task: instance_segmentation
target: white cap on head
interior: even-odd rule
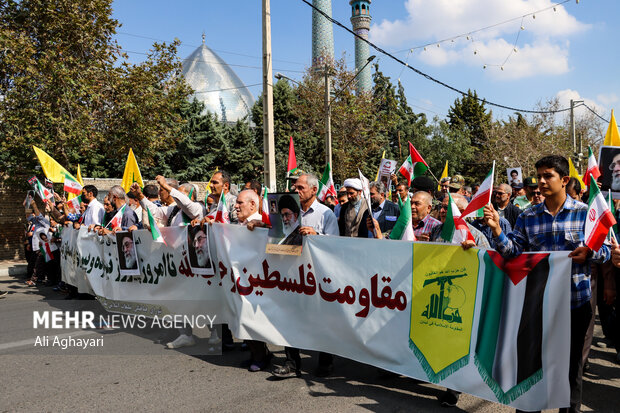
[[[343,186],[352,188],[358,191],[362,190],[362,184],[359,178],[349,178],[344,181]]]

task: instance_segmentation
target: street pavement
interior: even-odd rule
[[[269,372],[250,373],[238,365],[250,356],[248,352],[241,351],[239,341],[236,349],[217,356],[193,356],[182,350],[165,350],[162,345],[153,343],[159,332],[150,335],[134,330],[77,330],[73,334],[85,338],[105,337],[106,344],[123,350],[110,355],[41,354],[33,349],[32,310],[67,308],[83,305],[80,300],[62,301],[64,295],[52,291],[51,287],[27,287],[19,276],[0,275],[0,290],[9,291],[8,295],[0,300],[0,357],[2,368],[0,391],[0,412],[146,411],[263,412],[510,412],[511,408],[463,394],[456,408],[442,408],[436,400],[443,388],[404,377],[389,376],[377,368],[337,357],[333,377],[317,378],[311,374],[317,362],[317,353],[310,351],[303,353],[302,377],[275,381]],[[584,411],[620,412],[620,366],[614,363],[615,351],[606,347],[598,324],[590,359],[591,369],[584,377]],[[281,347],[270,346],[277,364],[283,361],[284,353]],[[208,332],[194,331],[200,337],[208,337]]]

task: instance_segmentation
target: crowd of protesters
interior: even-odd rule
[[[616,361],[620,364],[620,321],[617,315],[620,280],[620,247],[606,244],[598,251],[593,251],[567,236],[569,231],[578,230],[582,241],[587,208],[587,194],[576,178],[569,178],[569,167],[566,158],[551,155],[537,161],[536,175],[493,187],[492,204],[484,207],[484,216],[467,220],[467,225],[475,240],[462,243],[463,248],[493,248],[508,259],[527,251],[569,251],[573,262],[571,277],[571,346],[569,379],[571,390],[571,407],[560,411],[580,412],[582,375],[589,367],[588,359],[594,324],[594,315],[597,309],[605,336],[616,349]],[[193,185],[160,176],[156,177],[157,185],[133,186],[127,194],[120,186],[112,187],[101,204],[96,186],[87,185],[83,188],[79,208],[73,208],[68,201],[55,194],[55,202],[45,202],[42,211],[33,199],[26,203],[25,247],[28,264],[28,285],[33,286],[42,283],[66,294],[68,299],[80,298],[76,288],[61,282],[59,254],[63,226],[84,227],[103,235],[113,232],[149,228],[148,210],[159,227],[212,223],[220,198],[224,198],[231,224],[246,226],[249,230],[266,225],[261,221],[260,183],[251,180],[240,192],[235,189],[227,172],[218,170],[210,181],[210,195],[203,201],[197,200],[198,189]],[[393,191],[382,182],[370,182],[370,210],[363,199],[362,182],[357,178],[345,179],[336,196],[330,195],[321,203],[317,198],[319,182],[315,175],[298,171],[289,178],[292,192],[299,194],[301,224],[299,236],[313,235],[370,238],[388,238],[400,214],[398,199],[410,202],[413,231],[418,241],[445,242],[441,236],[451,198],[460,211],[464,211],[479,185],[467,186],[465,178],[460,175],[442,179],[439,183],[425,176],[414,178],[410,184],[392,176]],[[251,358],[243,365],[253,372],[270,369],[272,356],[266,343],[248,340],[244,344],[250,350]],[[300,376],[301,361],[299,349],[286,347],[284,365],[273,367],[272,373],[279,378]],[[195,345],[191,330],[182,330],[173,338],[163,338],[160,342],[171,348]],[[334,356],[320,352],[316,376],[327,376],[332,373]],[[439,397],[443,406],[456,406],[459,393],[448,390]],[[121,208],[126,204],[120,225],[112,230],[108,224]],[[225,327],[223,337],[224,349],[233,347],[233,337]]]

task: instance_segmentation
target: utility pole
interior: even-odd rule
[[[575,124],[574,109],[576,103],[583,103],[583,100],[574,100],[570,99],[570,132],[573,144],[573,158],[575,161],[575,168],[581,172],[581,152],[577,152],[577,139],[575,131]]]
[[[326,163],[330,165],[330,168],[333,168],[332,161],[332,147],[331,124],[331,116],[330,91],[329,68],[326,63],[324,70],[325,88],[325,110],[326,114],[325,123],[325,145],[326,151],[325,155]]]
[[[262,20],[263,42],[263,121],[264,167],[264,182],[266,187],[272,192],[276,192],[275,144],[274,135],[273,98],[271,33],[270,0],[262,0]]]

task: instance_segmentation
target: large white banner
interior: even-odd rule
[[[266,341],[272,344],[324,351],[525,410],[565,407],[569,404],[568,366],[570,319],[570,262],[566,252],[522,255],[518,260],[506,261],[494,252],[441,244],[319,236],[305,237],[301,256],[266,254],[267,231],[261,228],[251,232],[242,226],[214,224],[209,234],[211,257],[215,266],[215,275],[194,275],[190,267],[186,227],[166,228],[162,230],[167,245],[153,242],[149,231],[133,231],[141,276],[121,277],[118,268],[118,254],[113,237],[99,237],[80,230],[67,229],[63,236],[62,257],[63,277],[68,282],[77,281],[81,291],[92,290],[109,310],[130,313],[217,314],[217,322],[227,322],[236,338]],[[80,284],[81,279],[87,280],[89,285]]]

